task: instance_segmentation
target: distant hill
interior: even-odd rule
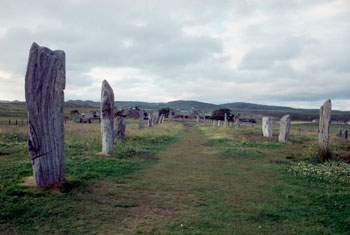
[[[153,110],[168,107],[178,112],[190,111],[193,107],[201,113],[209,113],[216,109],[223,108],[227,108],[231,110],[235,113],[240,113],[243,115],[262,116],[263,115],[271,116],[279,118],[286,114],[290,114],[293,121],[294,120],[311,120],[319,118],[319,109],[298,109],[289,107],[279,106],[272,106],[241,102],[229,103],[219,105],[208,103],[196,101],[190,101],[178,100],[165,103],[152,103],[136,101],[116,101],[115,104],[116,108],[121,109],[127,109],[135,106],[147,110]],[[340,111],[332,110],[332,120],[350,120],[350,111]],[[69,100],[68,103],[70,103],[85,106],[94,107],[96,108],[100,106],[100,102],[89,101],[73,100]]]
[[[228,108],[234,113],[240,113],[244,116],[251,116],[260,117],[263,115],[279,118],[286,114],[290,114],[293,121],[294,120],[311,120],[319,118],[319,109],[299,109],[281,106],[272,106],[241,102],[229,103],[218,105],[209,103],[194,101],[177,100],[165,103],[152,103],[137,101],[116,101],[115,105],[117,109],[127,109],[135,106],[146,110],[155,110],[168,107],[178,112],[189,112],[193,108],[201,113],[209,113],[220,108]],[[20,111],[21,115],[19,116],[26,116],[25,102],[21,101],[0,101],[0,116],[7,116],[18,115],[12,112],[13,109]],[[88,100],[84,101],[80,100],[70,100],[65,103],[65,111],[76,109],[85,111],[88,110],[95,110],[100,108],[100,102]],[[341,120],[350,121],[350,111],[340,111],[332,110],[332,120]]]
[[[264,110],[262,111],[271,110],[295,110],[294,108],[281,106],[273,106],[256,104],[250,103],[240,102],[237,102],[233,103],[228,103],[220,105],[222,107],[228,108],[231,109],[235,109],[254,110]]]

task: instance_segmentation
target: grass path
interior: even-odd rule
[[[159,158],[159,163],[139,172],[131,179],[116,185],[111,194],[118,197],[114,202],[117,207],[123,207],[129,210],[128,216],[122,221],[117,221],[113,224],[108,224],[102,228],[101,233],[171,233],[210,234],[217,233],[221,234],[238,233],[258,233],[265,230],[270,232],[274,230],[274,225],[254,219],[259,212],[259,204],[265,204],[273,201],[275,196],[267,188],[273,183],[274,175],[264,167],[264,163],[255,159],[249,159],[221,158],[217,156],[214,148],[205,145],[206,137],[194,126],[187,124],[185,133],[179,141],[171,146],[165,151],[159,153],[156,157]]]

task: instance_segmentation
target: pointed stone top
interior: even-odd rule
[[[102,85],[102,87],[107,87],[111,88],[110,84],[106,81],[108,80],[103,80]]]
[[[281,120],[284,119],[282,120],[290,119],[290,116],[291,115],[288,114],[284,115],[281,119]]]
[[[328,99],[328,100],[324,102],[323,106],[327,106],[331,107],[332,106],[331,103],[331,99]]]

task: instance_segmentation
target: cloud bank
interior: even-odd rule
[[[82,99],[99,100],[102,80],[107,79],[114,89],[117,100],[134,100],[154,102],[161,102],[182,99],[216,103],[239,102],[249,102],[307,108],[318,108],[326,99],[331,98],[335,109],[350,110],[350,9],[350,3],[346,0],[324,1],[279,1],[275,0],[261,1],[201,1],[197,0],[185,1],[132,0],[128,1],[89,0],[61,1],[33,1],[1,0],[0,7],[0,100],[24,100],[24,78],[30,45],[35,42],[52,49],[63,49],[66,53],[67,76],[66,99]]]

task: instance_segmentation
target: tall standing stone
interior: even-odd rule
[[[33,172],[35,181],[37,187],[46,187],[61,182],[65,179],[64,131],[64,92],[66,79],[65,74],[65,52],[60,50],[53,51],[45,47],[41,47],[34,42],[31,47],[29,57],[25,79],[25,95],[30,127],[28,135],[28,141],[29,153],[32,163]]]
[[[225,112],[224,121],[224,127],[227,128],[228,126],[227,112],[226,114]]]
[[[113,136],[114,122],[114,94],[113,90],[109,84],[105,79],[102,83],[101,96],[101,101],[100,105],[101,113],[101,123],[102,145],[102,153],[105,154],[112,154],[113,152],[114,134]]]
[[[140,115],[139,124],[139,129],[144,129],[144,112],[141,108],[141,110],[139,110],[139,117]]]
[[[221,125],[221,120],[218,120],[218,127],[222,126]]]
[[[279,142],[285,143],[288,142],[290,130],[290,125],[291,119],[289,114],[284,116],[280,119],[280,127]]]
[[[125,139],[125,132],[126,126],[125,121],[123,117],[117,116],[115,120],[116,124],[115,122],[115,127],[113,133],[114,131],[113,135],[114,133],[114,138],[115,138],[122,141],[123,140]]]
[[[329,131],[330,127],[331,115],[331,100],[327,100],[320,108],[320,112],[319,131],[319,140],[318,140],[320,156],[321,156],[323,160],[327,159],[329,156],[329,147],[328,149],[329,141],[329,136],[330,132]]]
[[[173,119],[172,112],[170,108],[168,117],[169,121],[172,121]]]
[[[152,117],[152,113],[148,113],[148,127],[151,127],[152,125],[152,120],[153,122]]]
[[[158,124],[161,124],[162,122],[163,114],[161,114],[158,119]]]
[[[263,136],[266,137],[272,137],[272,119],[269,117],[263,117],[262,120],[262,126]]]
[[[212,122],[213,126],[216,126],[217,125],[216,120],[213,120],[213,124]]]
[[[157,123],[158,125],[159,117],[159,111],[156,111],[152,113],[152,126],[156,125]]]
[[[240,115],[238,112],[238,114],[234,116],[234,123],[235,129],[239,129],[240,127]]]
[[[200,121],[200,118],[198,114],[196,118],[197,123],[201,122]]]

